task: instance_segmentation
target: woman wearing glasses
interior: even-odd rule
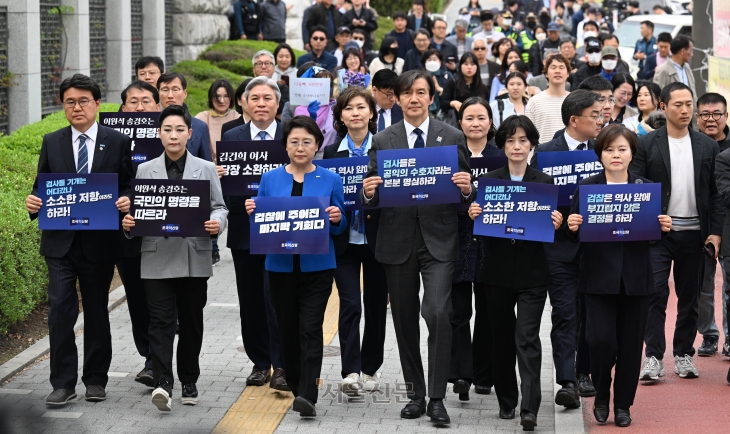
[[[323,356],[323,335],[322,326],[328,300],[332,290],[334,271],[336,267],[335,250],[332,237],[342,233],[349,228],[344,212],[344,195],[341,177],[327,169],[314,165],[312,161],[324,138],[320,128],[314,120],[306,116],[297,116],[284,125],[282,142],[290,158],[290,163],[264,174],[260,182],[258,197],[327,196],[331,205],[324,210],[329,216],[330,228],[329,250],[327,254],[267,254],[264,266],[269,273],[272,300],[275,308],[281,336],[287,382],[295,397],[292,409],[304,417],[316,417],[315,405],[318,397],[317,380],[320,376]],[[246,200],[246,210],[250,216],[256,208],[255,198]]]
[[[195,117],[205,122],[208,126],[211,150],[214,161],[216,153],[216,143],[221,140],[221,131],[223,124],[234,120],[242,116],[234,108],[234,91],[230,82],[226,80],[221,79],[214,82],[210,87],[208,93],[208,104],[209,110],[198,113]]]
[[[616,73],[611,81],[613,88],[613,95],[617,103],[613,106],[610,123],[622,123],[624,119],[630,118],[639,114],[637,110],[631,106],[634,102],[634,98],[636,89],[635,83],[632,77],[627,73]]]

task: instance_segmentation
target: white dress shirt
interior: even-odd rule
[[[409,148],[413,149],[418,136],[414,131],[418,127],[422,132],[421,136],[424,142],[424,148],[426,144],[430,120],[430,117],[427,116],[423,123],[419,127],[414,126],[409,123],[404,119],[404,124],[406,132],[408,143]]]
[[[566,141],[570,151],[575,151],[581,143],[585,144],[585,149],[583,150],[588,150],[588,145],[587,141],[585,142],[581,142],[571,137],[567,132],[564,133],[564,137]]]
[[[384,124],[386,129],[392,125],[391,109],[383,109],[380,107],[376,105],[376,106],[377,111],[380,117],[380,109],[384,110],[382,116],[384,120]]]
[[[91,173],[91,170],[93,162],[95,147],[98,131],[98,124],[95,122],[86,132],[82,132],[76,129],[72,126],[71,128],[72,132],[72,143],[75,163],[78,168],[78,160],[80,137],[84,133],[87,137],[85,143],[87,148],[88,166],[87,173]]]
[[[264,131],[267,133],[266,140],[274,140],[276,132],[277,127],[277,123],[275,120],[264,130],[260,130],[252,121],[250,124],[251,133],[251,137],[253,141],[258,141],[263,140],[259,136],[259,132]]]

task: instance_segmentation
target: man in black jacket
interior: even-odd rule
[[[352,0],[353,7],[344,14],[341,21],[341,24],[349,27],[351,31],[358,29],[362,29],[366,36],[364,46],[360,47],[366,52],[373,50],[373,39],[372,34],[378,27],[377,21],[373,12],[371,9],[363,7],[365,0]]]
[[[78,298],[76,294],[76,281],[79,281],[85,320],[83,373],[82,380],[86,387],[85,400],[94,402],[106,400],[105,389],[112,357],[112,346],[107,304],[119,243],[119,232],[115,230],[81,231],[54,230],[42,231],[40,253],[46,260],[49,275],[48,298],[50,309],[48,319],[50,343],[50,381],[54,390],[46,399],[47,406],[61,406],[76,397],[75,389],[78,376],[78,355],[73,328],[78,316]],[[44,136],[39,158],[38,173],[113,173],[118,175],[119,197],[115,204],[120,212],[125,213],[129,210],[130,181],[132,177],[131,140],[128,136],[98,124],[96,118],[101,100],[100,87],[90,78],[79,73],[61,82],[59,91],[67,119],[71,125]],[[36,177],[31,194],[26,198],[26,208],[32,220],[37,218],[43,203],[38,196],[39,185]]]
[[[716,259],[719,252],[725,209],[715,183],[715,158],[719,151],[716,141],[689,128],[694,107],[692,91],[680,81],[665,86],[661,94],[661,109],[666,113],[667,125],[640,138],[638,150],[630,165],[630,172],[662,184],[662,213],[672,217],[672,227],[669,235],[652,245],[651,253],[657,292],[652,295],[646,335],[646,361],[640,380],[655,382],[665,373],[662,359],[666,348],[665,335],[666,308],[669,296],[669,276],[672,268],[677,298],[677,315],[673,343],[675,371],[681,378],[695,378],[700,374],[692,362],[695,350],[693,345],[698,329],[698,302],[703,271],[703,248]]]
[[[337,47],[337,43],[335,40],[335,32],[340,27],[341,15],[337,7],[333,5],[333,0],[322,0],[321,2],[310,9],[306,25],[308,31],[311,36],[316,26],[321,26],[326,30],[326,34],[328,41],[325,51],[329,52],[334,51]]]
[[[543,60],[545,57],[545,50],[555,50],[560,51],[560,25],[554,22],[553,22],[548,25],[547,30],[548,37],[536,44],[533,44],[530,48],[529,65],[529,69],[533,76],[540,76],[543,72]]]

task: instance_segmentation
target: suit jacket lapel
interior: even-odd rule
[[[406,134],[405,125],[404,121],[400,121],[400,122],[391,126],[393,136],[390,144],[392,149],[409,149],[408,138]]]
[[[569,148],[564,134],[562,134],[558,136],[557,147],[558,147],[557,151],[570,151],[570,148]]]
[[[433,119],[429,120],[429,129],[428,133],[426,146],[427,148],[441,146],[450,145],[442,141],[437,139],[441,139],[442,126]]]
[[[690,130],[690,138],[692,150],[693,158],[694,178],[695,188],[699,197],[700,176],[702,157],[703,152],[702,145],[701,141],[696,137],[696,133]]]
[[[498,170],[498,175],[499,179],[511,180],[511,178],[508,165],[507,165],[499,169]]]
[[[76,173],[77,171],[74,156],[72,141],[71,127],[70,126],[65,129],[62,137],[60,143],[60,147],[61,153],[66,164],[68,168],[68,173]]]
[[[153,161],[151,169],[151,179],[168,179],[167,174],[167,170],[165,166],[165,152],[159,157]]]
[[[195,159],[192,155],[188,154],[186,161],[182,179],[190,179],[197,180],[201,179],[201,168]]]
[[[277,140],[281,140],[283,137],[283,130],[281,122],[275,121],[277,125],[277,126],[274,139]]]
[[[656,139],[656,143],[660,154],[664,162],[667,173],[671,178],[671,164],[669,146],[668,142],[668,138],[665,127],[661,129],[657,132]]]
[[[106,132],[101,125],[99,125],[95,144],[96,148],[94,152],[94,155],[90,173],[96,173],[99,169],[104,159],[108,152],[104,152],[106,145],[106,140],[108,137]]]

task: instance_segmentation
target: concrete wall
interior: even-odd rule
[[[185,60],[195,60],[201,52],[210,45],[216,42],[228,39],[230,30],[230,24],[226,15],[231,5],[230,0],[176,0],[173,18],[173,56],[176,63]]]

